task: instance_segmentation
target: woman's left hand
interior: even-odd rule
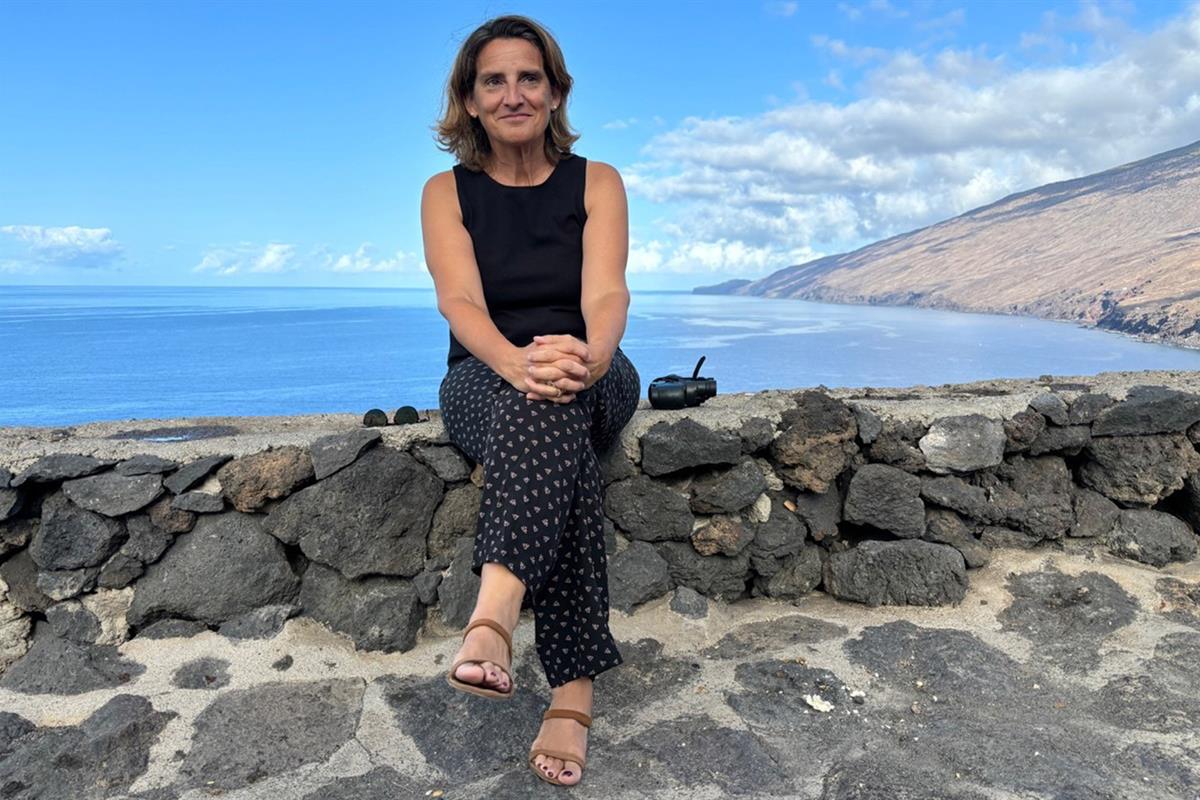
[[[533,343],[535,347],[531,354],[528,375],[538,386],[551,380],[564,393],[577,393],[590,387],[606,373],[611,363],[611,356],[595,353],[588,344],[569,334],[535,335]],[[538,391],[531,391],[526,395],[528,399],[555,399]],[[579,369],[580,364],[586,371]]]

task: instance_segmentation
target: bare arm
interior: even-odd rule
[[[630,297],[625,278],[628,250],[628,214],[626,194],[620,175],[612,166],[599,162],[589,162],[585,195],[587,218],[583,234],[583,262],[581,308],[587,331],[587,342],[592,361],[598,365],[593,371],[593,382],[606,372],[625,330]]]
[[[511,383],[520,379],[517,370],[525,361],[521,349],[510,343],[498,329],[489,314],[470,236],[463,224],[457,196],[453,173],[449,171],[433,176],[425,185],[421,205],[422,230],[426,265],[434,279],[439,313],[446,319],[456,339],[473,355]]]

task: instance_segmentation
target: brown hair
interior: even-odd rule
[[[482,123],[467,112],[465,100],[472,92],[477,74],[477,57],[484,45],[497,38],[518,38],[527,40],[539,49],[550,86],[560,93],[559,108],[552,112],[545,134],[545,153],[550,163],[555,164],[564,156],[571,153],[571,146],[580,136],[571,129],[567,118],[566,104],[573,82],[558,44],[545,28],[530,18],[515,15],[492,18],[469,35],[460,48],[447,83],[445,110],[435,127],[439,148],[453,154],[463,166],[475,171],[482,170],[491,151],[491,145]]]

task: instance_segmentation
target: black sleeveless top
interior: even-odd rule
[[[464,225],[471,237],[489,315],[500,332],[516,347],[528,346],[534,335],[571,334],[586,342],[586,329],[580,305],[582,285],[582,236],[586,215],[584,204],[586,158],[569,155],[560,160],[544,183],[533,186],[505,186],[482,171],[473,172],[458,164],[453,168]],[[472,354],[449,332],[448,368]]]

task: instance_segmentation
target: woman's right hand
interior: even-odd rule
[[[576,393],[584,388],[584,381],[588,375],[588,369],[581,359],[573,355],[563,357],[554,362],[533,362],[530,355],[540,346],[536,341],[524,347],[515,348],[513,361],[506,379],[515,388],[531,399],[545,400],[561,404],[572,402],[576,397]],[[556,396],[553,387],[559,388],[561,393]]]

